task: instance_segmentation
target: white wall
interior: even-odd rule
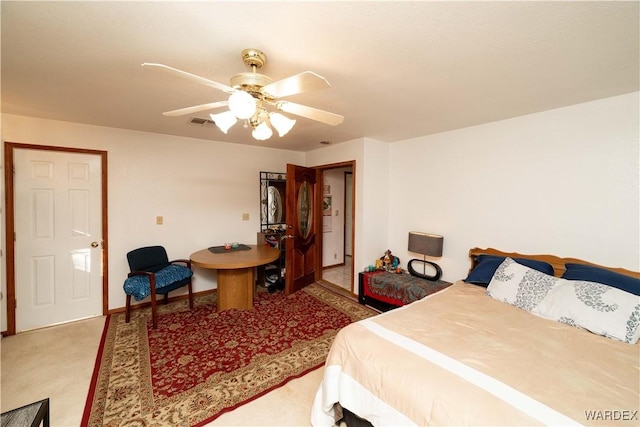
[[[390,144],[367,138],[359,139],[305,153],[245,146],[2,114],[2,141],[108,150],[109,172],[110,309],[124,306],[122,283],[128,271],[125,252],[141,245],[165,244],[170,257],[184,257],[201,248],[229,241],[254,242],[259,228],[259,171],[285,171],[287,163],[315,166],[354,160],[355,207],[354,273],[359,272],[390,248],[403,264],[416,255],[406,252],[408,230],[426,231],[445,235],[443,257],[437,261],[443,267],[444,279],[452,281],[465,277],[469,266],[468,250],[476,246],[528,253],[544,253],[581,258],[604,265],[640,270],[640,178],[639,93],[629,94],[545,112]],[[215,287],[215,273],[197,269],[194,284],[197,291]],[[155,216],[164,215],[165,225],[155,226]],[[4,223],[2,219],[2,249],[5,254]],[[242,213],[250,213],[250,221],[241,221]],[[6,294],[6,281],[2,276],[2,292]],[[6,271],[2,257],[2,275]]]
[[[2,115],[2,141],[104,150],[108,151],[109,248],[109,309],[123,307],[125,302],[122,284],[129,270],[126,260],[126,252],[141,246],[159,244],[165,246],[170,258],[188,258],[191,253],[204,248],[232,241],[256,244],[256,233],[260,230],[259,209],[259,171],[286,171],[286,163],[304,164],[304,153],[155,134],[10,115]],[[215,272],[196,268],[194,287],[197,292],[215,287]],[[158,215],[164,216],[164,225],[156,225],[155,220]],[[242,213],[249,213],[250,221],[242,221]],[[6,292],[6,282],[3,278],[3,292]]]
[[[511,119],[390,144],[389,187],[390,210],[389,219],[389,246],[401,259],[403,265],[417,254],[407,254],[407,233],[412,230],[442,234],[444,238],[444,255],[437,262],[443,269],[443,278],[450,281],[464,278],[469,268],[468,250],[473,247],[493,247],[501,250],[532,254],[547,253],[567,257],[576,257],[607,266],[619,266],[638,271],[640,267],[639,96],[638,92]]]

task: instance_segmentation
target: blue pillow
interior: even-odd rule
[[[472,270],[464,281],[470,283],[486,286],[489,284],[496,270],[506,257],[489,255],[480,255],[476,257],[477,263],[476,267]],[[554,270],[552,266],[546,262],[520,258],[511,258],[515,261],[520,264],[552,276],[554,275]]]
[[[619,273],[589,265],[566,263],[566,270],[562,277],[563,279],[586,281],[599,283],[614,287],[636,295],[640,295],[640,279],[635,278]]]

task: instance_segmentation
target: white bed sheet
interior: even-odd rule
[[[638,425],[638,411],[640,404],[640,346],[622,343],[553,321],[537,317],[527,312],[487,297],[484,288],[459,282],[444,290],[405,307],[350,325],[338,334],[327,359],[323,381],[317,393],[312,412],[312,425],[329,426],[335,423],[334,403],[339,404],[376,425],[610,425]]]

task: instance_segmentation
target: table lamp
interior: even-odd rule
[[[443,248],[443,237],[444,236],[420,232],[413,231],[409,232],[408,245],[408,251],[421,254],[423,255],[423,259],[413,259],[409,261],[407,268],[410,274],[417,277],[429,280],[435,281],[439,280],[442,274],[441,268],[435,263],[426,260],[426,256],[435,257],[441,257]],[[423,264],[423,273],[416,272],[412,265],[415,262]],[[435,273],[432,277],[426,274],[426,266],[427,264],[431,266],[435,269]]]

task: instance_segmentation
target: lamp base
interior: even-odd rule
[[[407,268],[410,274],[417,277],[428,280],[435,281],[439,280],[442,274],[441,268],[436,264],[432,262],[424,260],[417,259],[413,259],[408,262]],[[423,263],[425,265],[429,265],[433,267],[436,273],[432,276],[417,272],[411,265],[415,262]]]

